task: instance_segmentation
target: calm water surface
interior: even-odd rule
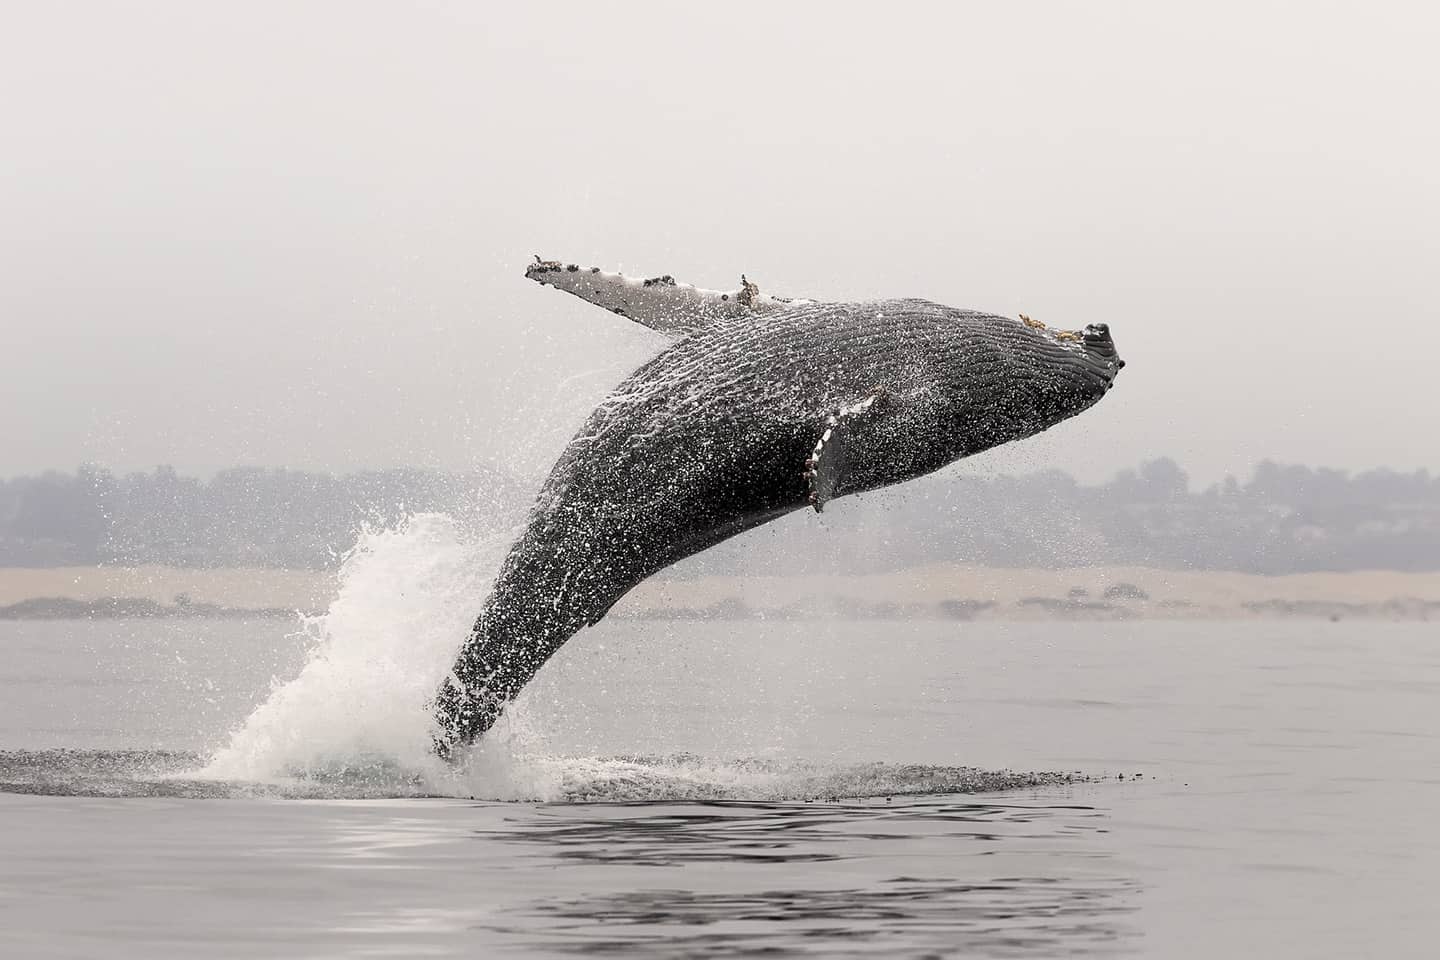
[[[603,624],[572,642],[522,702],[508,745],[450,780],[410,758],[354,750],[328,763],[235,780],[197,773],[280,681],[296,676],[315,647],[281,622],[0,623],[0,957],[749,956],[1436,956],[1440,924],[1440,629],[1428,624],[1274,622],[1077,624]],[[333,733],[300,707],[281,716],[297,743]],[[1039,786],[1003,770],[1053,772]],[[343,676],[324,696],[345,698]]]

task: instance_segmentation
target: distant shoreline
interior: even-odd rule
[[[259,608],[229,607],[206,603],[161,604],[147,598],[127,597],[104,597],[91,600],[79,600],[67,597],[38,597],[0,607],[0,620],[100,620],[143,619],[295,619],[302,613],[292,608],[270,607]]]
[[[1375,571],[1275,576],[1133,567],[1011,568],[934,565],[880,574],[844,576],[778,577],[732,575],[646,581],[624,598],[610,615],[615,619],[719,621],[790,620],[1030,620],[1347,619],[1440,621],[1440,574]],[[292,619],[325,611],[338,587],[333,573],[238,568],[203,569],[151,567],[0,568],[0,620],[240,618]]]

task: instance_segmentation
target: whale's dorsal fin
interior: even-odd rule
[[[841,406],[828,416],[811,455],[806,461],[804,474],[809,485],[808,500],[817,513],[822,512],[825,503],[836,496],[839,485],[849,468],[858,435],[873,421],[878,412],[876,404],[886,395],[882,389],[876,389],[862,400]]]
[[[740,288],[733,291],[711,291],[680,283],[668,275],[645,279],[636,279],[590,267],[543,260],[538,257],[526,270],[527,278],[552,286],[661,332],[683,336],[720,319],[772,313],[794,305],[814,302],[761,294],[757,286],[742,275]]]

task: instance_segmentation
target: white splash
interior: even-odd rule
[[[340,567],[338,595],[326,613],[305,622],[301,630],[314,639],[309,660],[296,678],[275,688],[199,775],[221,779],[269,780],[288,777],[351,777],[358,773],[389,777],[448,779],[448,770],[431,752],[432,717],[427,706],[473,622],[491,581],[497,555],[493,543],[467,544],[449,515],[415,515],[396,529],[365,533]]]

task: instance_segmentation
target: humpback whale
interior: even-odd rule
[[[666,276],[643,279],[536,258],[526,275],[670,336],[675,342],[625,380],[597,407],[561,455],[538,495],[525,529],[503,562],[490,594],[433,703],[436,752],[448,758],[483,734],[553,653],[582,628],[597,623],[624,594],[651,574],[742,532],[806,507],[820,512],[831,500],[920,477],[972,454],[1035,434],[1086,409],[1105,396],[1122,365],[1106,324],[1096,323],[1079,331],[1055,330],[1022,314],[1016,319],[913,299],[843,303],[767,296],[745,277],[734,291],[706,291]]]

